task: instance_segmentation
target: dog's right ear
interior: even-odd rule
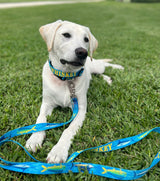
[[[88,33],[89,39],[89,45],[90,57],[92,61],[93,52],[97,49],[98,45],[98,41],[96,39],[93,35],[88,27],[86,27]]]
[[[61,26],[63,21],[61,20],[59,20],[53,23],[48,24],[41,27],[40,27],[39,31],[42,37],[46,43],[47,45],[48,51],[52,51],[51,50],[53,46],[53,44],[55,37],[55,36],[57,29]]]

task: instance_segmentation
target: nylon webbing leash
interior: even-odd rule
[[[24,128],[21,128],[21,134],[16,134],[15,133],[18,129],[12,131],[8,134],[9,138],[3,135],[0,139],[0,146],[5,143],[9,141],[13,142],[17,144],[22,147],[30,157],[36,161],[34,162],[13,162],[7,161],[1,158],[0,159],[3,164],[0,164],[0,167],[9,170],[23,173],[36,174],[56,174],[69,173],[67,172],[71,171],[74,173],[84,172],[87,168],[89,174],[97,175],[109,178],[120,180],[130,180],[137,179],[143,176],[160,161],[160,151],[157,153],[153,160],[151,164],[148,168],[140,170],[130,170],[102,165],[89,163],[79,162],[73,162],[74,159],[80,154],[85,151],[91,150],[95,152],[107,152],[123,148],[133,144],[141,140],[146,137],[146,136],[152,132],[155,132],[160,133],[160,127],[157,127],[148,131],[142,133],[135,136],[121,139],[105,144],[100,146],[78,151],[73,153],[68,159],[66,163],[56,164],[50,164],[44,163],[39,161],[29,154],[27,150],[17,142],[12,140],[9,140],[14,134],[17,136],[18,135],[22,135],[31,133],[39,131],[38,127],[36,131],[30,128],[30,132],[26,133],[26,132],[22,130],[26,130],[26,127],[22,127]],[[31,128],[35,127],[35,125],[30,125],[32,126],[28,126]],[[46,128],[42,129],[41,128],[40,131],[45,130],[46,130]],[[50,126],[47,129],[52,129]]]
[[[72,82],[68,82],[71,91],[72,109],[72,116],[70,120],[66,122],[62,123],[41,123],[23,127],[15,129],[6,133],[0,137],[0,146],[7,142],[12,142],[19,145],[35,162],[13,162],[7,161],[0,157],[1,164],[0,165],[1,168],[17,172],[33,174],[57,174],[68,173],[70,170],[74,173],[84,172],[86,169],[90,175],[91,174],[105,177],[120,180],[131,180],[140,178],[144,175],[160,161],[160,151],[157,153],[149,167],[141,170],[130,170],[103,165],[90,163],[78,162],[73,162],[76,157],[80,154],[86,151],[103,152],[108,152],[119,149],[124,148],[133,144],[141,140],[145,137],[152,132],[160,133],[160,127],[157,127],[150,130],[134,136],[117,140],[106,144],[78,151],[73,153],[68,159],[66,163],[54,164],[50,164],[41,162],[36,159],[19,143],[10,139],[16,136],[24,135],[55,128],[68,124],[75,118],[78,113],[78,101],[75,95],[75,89],[73,84],[72,86]]]

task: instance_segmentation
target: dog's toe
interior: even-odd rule
[[[29,139],[27,141],[25,146],[29,151],[36,152],[37,150],[38,149],[42,147],[42,144],[44,139],[46,135],[44,131],[41,132],[33,133]]]

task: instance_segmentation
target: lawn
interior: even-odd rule
[[[1,135],[10,130],[19,127],[35,123],[40,108],[42,96],[42,81],[41,74],[43,65],[48,57],[46,46],[38,31],[40,26],[59,19],[69,20],[89,27],[99,42],[99,47],[93,56],[96,58],[112,58],[115,63],[123,65],[126,69],[123,71],[107,68],[105,73],[113,79],[112,86],[107,85],[100,76],[93,76],[88,95],[88,111],[82,128],[76,136],[70,149],[69,154],[75,151],[103,144],[121,138],[132,136],[160,125],[160,50],[160,23],[159,19],[160,15],[160,4],[129,4],[114,2],[103,2],[99,3],[60,5],[0,10],[0,98],[0,125]],[[129,169],[142,169],[148,167],[151,163],[155,154],[159,151],[160,141],[158,134],[153,133],[139,143],[124,149],[105,154],[88,152],[79,156],[75,161],[80,161],[96,163]],[[87,173],[55,175],[42,176],[22,174],[8,171],[0,169],[0,181],[17,180],[34,181],[38,180],[47,181],[54,180],[58,181],[65,180],[87,180],[96,181],[111,180],[91,175]],[[52,147],[58,140],[64,128],[47,131],[47,136],[42,149],[33,155],[39,160],[44,161],[48,153]],[[15,161],[28,161],[30,160],[20,148],[15,145],[7,144],[1,147],[0,154],[4,159]],[[71,110],[58,108],[54,112],[48,119],[49,122],[62,122],[68,120],[71,115]],[[160,175],[160,164],[139,180],[140,181],[159,181]],[[16,138],[23,146],[29,135]]]

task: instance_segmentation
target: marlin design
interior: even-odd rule
[[[76,156],[75,154],[67,160],[67,163],[73,160]]]
[[[35,126],[30,129],[26,129],[16,132],[19,134],[29,133],[30,132],[34,130],[35,131],[36,131],[35,127],[37,126]]]
[[[72,117],[70,118],[73,119],[77,114],[78,113],[73,113]]]
[[[77,113],[75,113],[74,112],[73,117],[75,117]]]
[[[80,167],[84,167],[93,168],[93,166],[88,164],[75,164],[75,166]]]
[[[125,142],[121,142],[117,145],[118,147],[126,145],[130,143],[132,141],[123,141]]]
[[[14,165],[14,167],[22,168],[23,169],[31,167],[28,165],[20,164],[18,165]]]
[[[147,170],[144,171],[137,174],[139,177],[139,175],[143,175],[147,173],[145,172],[149,171]]]
[[[56,165],[49,167],[45,167],[47,166],[42,165],[43,170],[40,172],[44,172],[48,170],[48,171],[55,172],[61,171],[67,167],[63,165],[57,166]]]
[[[84,163],[80,164],[82,163],[78,164],[75,164],[75,166],[79,167],[82,172],[86,170],[89,172],[92,167],[93,169],[93,166],[89,164],[84,164],[86,163],[82,164]]]
[[[159,159],[160,157],[160,152],[158,152],[157,157],[156,155],[155,159]]]
[[[77,153],[82,153],[83,151],[84,150],[81,150],[77,151]]]
[[[121,170],[111,169],[106,169],[103,167],[102,167],[104,171],[103,170],[102,174],[109,173],[116,176],[125,176],[126,178],[127,173],[123,171],[120,169]]]
[[[78,155],[84,151],[85,150],[80,150],[76,152],[72,155],[71,155],[67,161],[67,163],[73,161],[75,157],[76,159],[77,156]],[[79,154],[77,154],[77,153],[78,153]]]
[[[144,137],[148,134],[149,131],[146,132],[137,138],[139,138],[140,139]]]

